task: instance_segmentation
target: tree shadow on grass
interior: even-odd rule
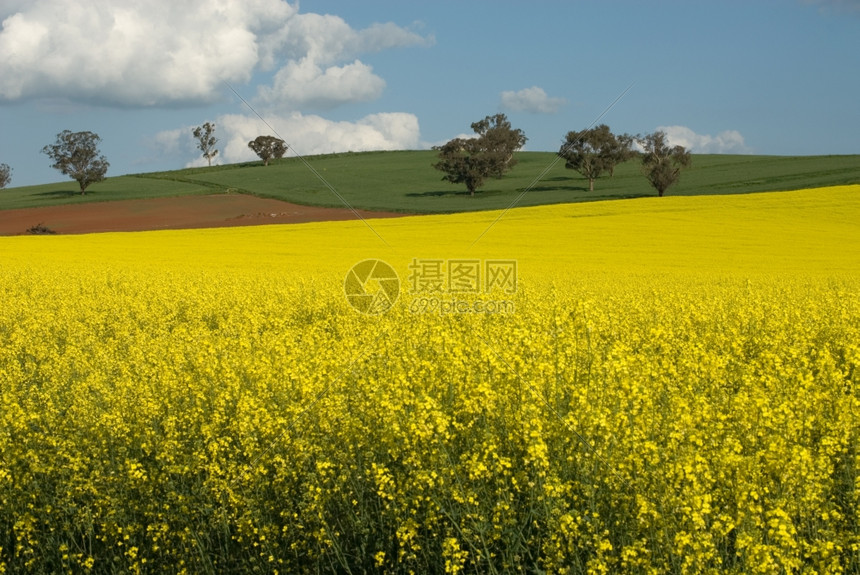
[[[591,202],[603,201],[620,200],[653,197],[649,194],[635,193],[636,194],[624,193],[619,193],[617,194],[591,194],[575,197],[577,198],[571,198],[570,202],[574,203]]]
[[[529,192],[550,192],[554,191],[573,192],[588,192],[589,190],[587,186],[575,185],[546,185],[544,186],[536,186],[528,189]]]
[[[100,195],[100,193],[88,190],[84,196],[82,196],[80,190],[76,189],[77,190],[55,190],[35,193],[31,195],[44,200],[63,199],[78,197],[88,197]]]
[[[408,197],[418,198],[437,197],[449,197],[464,196],[466,197],[471,196],[467,190],[432,190],[434,191],[418,192],[412,192],[404,194]],[[481,190],[476,190],[475,197],[485,193]]]

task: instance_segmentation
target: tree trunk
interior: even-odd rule
[[[592,192],[594,191],[594,180],[595,179],[591,178],[589,180],[589,191]]]

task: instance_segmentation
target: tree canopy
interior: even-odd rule
[[[492,160],[492,165],[490,169],[490,175],[500,177],[515,165],[516,161],[513,157],[513,153],[525,145],[527,138],[521,129],[514,129],[505,114],[500,113],[492,116],[487,116],[482,120],[471,124],[472,130],[478,135]]]
[[[5,188],[11,181],[11,174],[12,170],[8,164],[2,163],[0,166],[0,189]]]
[[[660,130],[637,139],[643,149],[642,160],[643,171],[653,187],[658,191],[658,195],[662,197],[667,189],[679,180],[681,169],[691,166],[692,161],[691,154],[682,146],[669,146],[666,134]]]
[[[196,127],[192,132],[194,138],[198,140],[197,147],[201,150],[202,154],[207,160],[210,167],[212,160],[220,151],[214,147],[219,140],[214,136],[215,124],[207,122],[200,126]]]
[[[74,132],[65,130],[58,135],[54,144],[43,147],[42,152],[49,156],[54,162],[53,167],[78,182],[81,194],[84,195],[87,187],[91,184],[104,180],[109,164],[105,157],[98,151],[98,143],[102,140],[98,135],[90,131]]]
[[[284,140],[271,136],[265,135],[261,135],[248,143],[248,146],[264,161],[264,166],[268,166],[269,160],[282,158],[285,154],[288,148]]]
[[[478,136],[473,138],[456,138],[441,146],[437,146],[432,149],[439,151],[439,161],[432,166],[445,173],[442,179],[454,183],[465,183],[471,196],[480,187],[489,176],[500,177],[515,165],[516,161],[513,157],[513,153],[521,148],[527,140],[522,130],[512,128],[504,113],[485,118],[470,125]]]
[[[616,165],[632,158],[632,146],[634,138],[626,133],[616,137],[607,125],[602,124],[595,127],[577,132],[573,131],[567,133],[565,140],[558,153],[566,161],[565,167],[577,171],[589,180],[589,190],[594,191],[594,181],[605,172],[612,174]]]
[[[636,141],[636,136],[626,133],[615,135],[615,141],[611,147],[610,154],[613,161],[609,164],[608,170],[610,177],[613,177],[615,167],[620,164],[632,159],[638,156],[638,152],[633,148]]]
[[[464,183],[471,196],[480,187],[493,170],[495,159],[488,154],[481,141],[476,138],[456,138],[439,147],[433,148],[439,151],[440,161],[432,166],[446,173],[442,179],[455,184]]]

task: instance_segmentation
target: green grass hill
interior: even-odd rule
[[[52,184],[11,188],[0,191],[0,209],[35,207],[61,204],[220,193],[242,193],[316,206],[344,207],[345,203],[355,208],[416,213],[440,213],[507,208],[512,205],[522,206],[652,196],[657,196],[641,173],[639,162],[633,161],[618,166],[613,177],[603,176],[595,182],[595,192],[588,192],[588,182],[577,172],[570,170],[552,152],[519,152],[517,165],[501,179],[489,179],[474,197],[470,197],[463,186],[442,181],[440,172],[431,167],[437,157],[434,151],[387,151],[335,154],[277,160],[267,166],[254,162],[112,177],[90,187],[84,197],[78,193],[76,183],[70,180]],[[860,183],[860,155],[790,157],[741,155],[693,155],[693,166],[683,172],[679,183],[668,190],[667,195],[680,196],[750,193]]]

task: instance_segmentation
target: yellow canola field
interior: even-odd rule
[[[860,186],[743,196],[645,199],[443,216],[228,229],[0,239],[0,572],[163,572],[618,573],[850,573],[860,571]],[[416,270],[472,262],[516,262],[516,288],[476,294],[452,291],[446,274],[438,291],[416,288]],[[366,316],[349,306],[343,283],[352,264],[372,258],[384,259],[400,276],[399,298],[387,313]],[[512,304],[501,313],[437,313],[427,300],[483,301],[489,297]]]

